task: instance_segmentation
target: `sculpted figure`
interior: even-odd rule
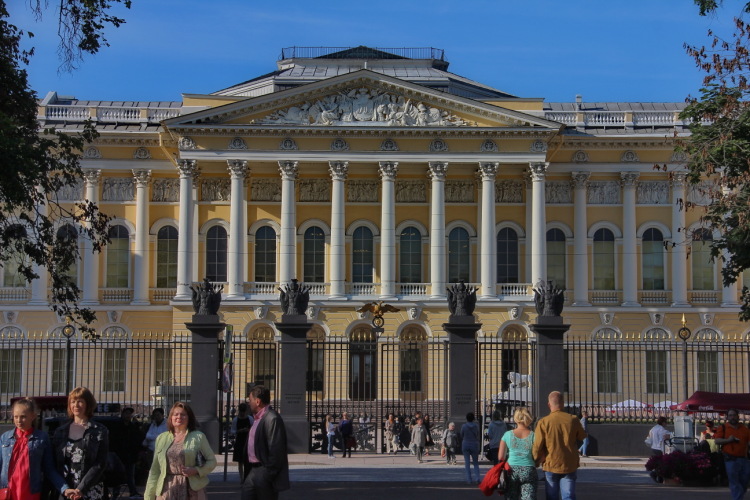
[[[297,279],[292,279],[289,285],[284,285],[284,288],[279,287],[280,295],[280,300],[283,314],[288,315],[304,315],[307,309],[309,300],[309,294],[310,288],[306,286],[300,285]]]
[[[472,315],[476,304],[476,287],[467,287],[462,279],[459,283],[447,288],[448,296],[448,305],[452,316],[465,316]]]
[[[542,280],[539,280],[534,287],[534,299],[536,311],[540,316],[551,317],[559,317],[563,309],[564,301],[564,289],[558,288],[554,285],[552,280],[547,281],[546,285]]]
[[[192,300],[194,311],[197,315],[213,315],[217,314],[221,301],[221,293],[225,285],[212,284],[206,277],[203,282],[200,286],[191,286],[192,296]]]

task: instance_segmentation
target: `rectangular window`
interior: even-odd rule
[[[698,391],[719,392],[719,363],[718,352],[713,351],[709,352],[703,351],[697,352],[697,361]]]
[[[308,361],[308,371],[306,379],[307,391],[323,391],[324,385],[324,349],[319,347],[311,347],[308,351],[309,358]]]
[[[547,241],[547,280],[553,280],[555,285],[561,288],[566,288],[566,246],[566,241]]]
[[[646,353],[646,379],[647,393],[654,394],[664,394],[668,393],[668,378],[667,355],[667,351],[658,351],[648,350]]]
[[[642,258],[643,290],[664,290],[665,286],[664,271],[664,252],[663,241],[642,241]]]
[[[107,255],[107,263],[106,286],[109,288],[128,288],[129,284],[129,248],[130,240],[126,237],[124,238],[112,238],[106,247]]]
[[[593,247],[593,290],[615,290],[615,282],[614,241],[595,241]]]
[[[413,392],[422,390],[422,363],[421,357],[422,351],[418,348],[407,348],[400,351],[400,390],[403,392]]]
[[[154,374],[153,385],[170,385],[174,383],[173,379],[172,364],[172,350],[169,348],[156,348],[154,351]]]
[[[275,391],[276,373],[276,351],[272,348],[257,348],[253,350],[253,379],[255,385],[263,385],[271,391]]]
[[[618,362],[616,350],[599,350],[597,353],[597,391],[601,393],[618,393]]]
[[[75,350],[71,348],[71,358],[68,376],[70,382],[66,387],[66,377],[65,372],[66,362],[66,349],[63,348],[51,349],[51,360],[52,364],[50,377],[49,392],[64,394],[67,387],[73,388],[76,386],[74,378],[74,366]]]
[[[177,257],[178,253],[177,249],[178,241],[176,238],[159,238],[157,242],[157,288],[173,288],[177,286]]]
[[[13,394],[20,394],[21,390],[22,356],[22,349],[6,349],[0,351],[0,393]]]
[[[120,392],[125,391],[125,385],[126,365],[127,351],[123,348],[110,348],[104,350],[102,391],[107,392]]]

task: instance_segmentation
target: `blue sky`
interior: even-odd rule
[[[702,77],[683,50],[683,43],[705,44],[707,30],[723,31],[744,2],[727,0],[718,17],[700,18],[692,0],[483,0],[417,2],[408,0],[334,1],[287,0],[274,2],[258,2],[251,0],[133,0],[133,8],[122,12],[128,23],[107,33],[111,46],[86,59],[75,72],[58,74],[56,13],[49,9],[41,23],[36,21],[26,7],[28,0],[10,0],[11,22],[35,33],[36,54],[28,70],[32,87],[42,96],[52,90],[81,99],[102,100],[181,100],[181,93],[209,93],[274,70],[282,47],[301,46],[344,47],[362,45],[378,47],[433,47],[445,49],[450,71],[522,97],[543,97],[548,101],[573,101],[577,93],[586,101],[681,101],[699,89]]]

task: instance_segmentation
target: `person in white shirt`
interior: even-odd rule
[[[147,430],[145,439],[142,444],[143,446],[153,453],[156,439],[160,434],[167,431],[167,423],[164,418],[164,410],[161,408],[156,408],[152,411],[151,418],[151,422]]]
[[[664,425],[667,419],[663,416],[658,418],[657,423],[649,432],[645,442],[651,447],[652,456],[658,456],[663,455],[665,442],[671,437],[671,434]],[[649,474],[654,481],[658,483],[663,482],[663,478],[659,476],[655,471],[651,471]]]

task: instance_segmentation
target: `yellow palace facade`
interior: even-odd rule
[[[91,199],[112,217],[110,245],[98,255],[81,239],[82,262],[71,273],[83,289],[83,303],[97,311],[96,329],[102,334],[95,360],[83,361],[84,340],[72,339],[79,352],[68,369],[74,382],[97,387],[100,400],[156,405],[171,388],[187,387],[186,353],[169,347],[183,337],[193,312],[190,285],[204,279],[224,284],[221,320],[233,326],[235,342],[248,343],[234,358],[237,382],[274,384],[278,287],[295,277],[311,288],[308,383],[310,401],[334,400],[343,408],[355,401],[408,400],[411,410],[445,395],[444,356],[446,337],[441,325],[448,320],[446,287],[461,279],[477,288],[478,354],[480,373],[466,373],[467,383],[476,383],[483,402],[529,399],[518,391],[531,385],[534,336],[528,325],[536,320],[531,286],[539,280],[552,280],[566,291],[564,322],[570,323],[566,391],[580,405],[605,409],[629,399],[654,405],[682,398],[682,388],[748,393],[747,325],[737,322],[739,284],[722,287],[719,262],[710,262],[707,241],[715,235],[699,225],[700,210],[684,211],[684,205],[711,203],[701,189],[686,184],[684,158],[674,152],[674,138],[688,134],[679,103],[589,103],[580,98],[566,104],[516,96],[449,72],[443,52],[436,49],[285,49],[273,72],[207,95],[184,94],[181,102],[109,102],[81,100],[50,93],[39,103],[39,120],[46,126],[75,131],[91,117],[101,136],[83,152],[84,180],[56,194],[65,203]],[[6,265],[0,290],[0,394],[61,395],[66,356],[60,327],[65,323],[48,309],[46,276],[28,286]],[[385,331],[378,339],[370,332],[370,318],[356,311],[365,303],[381,300],[401,309],[386,316]],[[683,316],[693,335],[685,344],[677,337]],[[687,350],[687,366],[680,365],[681,348]],[[77,232],[60,220],[61,230]]]

